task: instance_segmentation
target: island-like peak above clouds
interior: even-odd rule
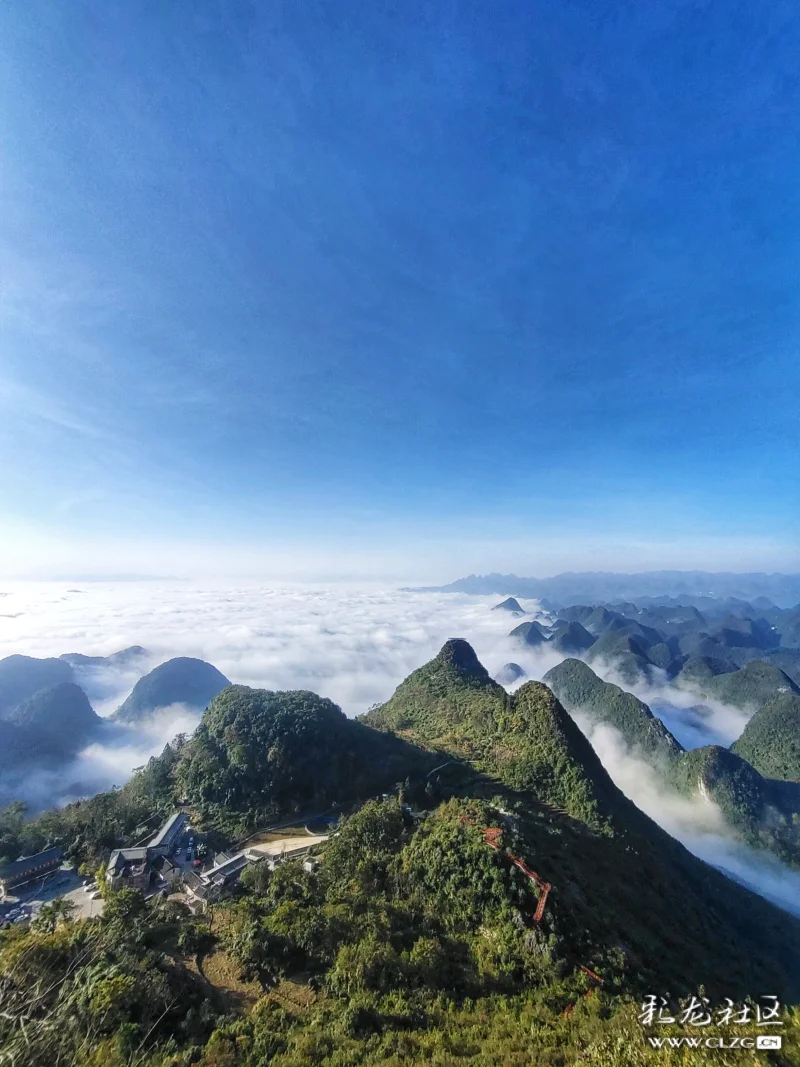
[[[137,682],[129,696],[110,718],[120,722],[135,723],[144,720],[160,709],[177,703],[202,710],[223,689],[232,683],[214,666],[200,659],[185,657],[177,657],[160,664]]]
[[[4,717],[21,703],[39,691],[62,682],[69,682],[73,680],[72,667],[58,658],[38,658],[22,655],[12,655],[0,660],[0,717]]]
[[[7,715],[7,720],[21,726],[42,730],[55,731],[66,736],[72,733],[82,734],[98,725],[103,721],[93,710],[87,696],[79,686],[71,682],[61,682],[41,690],[19,705]]]
[[[150,656],[148,650],[139,645],[134,645],[106,656],[94,656],[77,653],[70,653],[62,654],[59,658],[74,667],[131,667],[136,666]]]
[[[524,615],[526,613],[517,600],[513,597],[509,597],[492,608],[493,611],[505,611],[517,615]]]

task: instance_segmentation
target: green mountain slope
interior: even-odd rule
[[[369,711],[359,720],[375,729],[390,730],[419,744],[434,747],[475,764],[479,769],[496,777],[516,789],[532,791],[539,799],[594,827],[604,825],[611,808],[614,787],[587,740],[561,707],[549,689],[537,682],[527,682],[512,695],[491,679],[466,640],[452,639],[445,644],[437,657],[408,677],[385,704]]]
[[[231,683],[215,666],[202,660],[185,657],[178,657],[160,664],[137,682],[129,696],[112,716],[113,720],[132,724],[143,720],[159,709],[178,703],[200,709],[205,708],[216,694]]]
[[[633,969],[648,970],[647,956],[669,943],[670,968],[675,965],[676,938],[684,947],[676,951],[679,957],[696,938],[703,945],[701,955],[716,955],[713,940],[720,937],[727,947],[717,958],[718,976],[744,970],[740,925],[754,908],[774,949],[790,967],[780,940],[778,912],[764,910],[765,905],[696,859],[645,816],[615,788],[587,741],[545,685],[528,682],[513,696],[498,693],[462,642],[449,642],[439,657],[410,676],[386,704],[368,713],[362,721],[382,729],[402,728],[405,737],[426,744],[435,743],[456,757],[467,753],[483,776],[459,786],[462,795],[506,790],[505,806],[521,809],[527,845],[523,854],[548,881],[561,886],[559,899],[570,912],[569,929],[595,930],[603,944],[616,937]],[[681,913],[680,933],[668,918]]]
[[[8,714],[8,721],[29,729],[61,737],[66,741],[71,738],[86,736],[103,721],[93,710],[87,696],[79,686],[71,682],[63,682],[41,690]]]
[[[691,656],[682,663],[680,670],[676,675],[674,679],[675,684],[679,686],[701,687],[710,679],[718,675],[731,672],[736,669],[733,665],[727,662],[703,656]]]
[[[771,851],[784,861],[800,867],[800,786],[785,788],[783,783],[764,778],[752,767],[737,756],[724,757],[725,750],[713,745],[686,752],[647,705],[632,694],[598,678],[588,665],[578,660],[568,659],[549,671],[543,678],[570,712],[585,714],[593,723],[606,724],[617,729],[633,752],[648,762],[666,785],[689,797],[703,797],[717,803],[730,827],[752,846]]]
[[[684,795],[699,795],[715,802],[727,820],[752,847],[771,850],[782,860],[796,867],[800,867],[800,784],[765,778],[739,755],[720,746],[705,746],[685,753],[671,768],[672,780]]]
[[[612,667],[618,676],[627,684],[634,684],[641,679],[649,677],[652,666],[648,658],[646,647],[637,637],[608,630],[596,640],[586,653],[586,662]]]
[[[748,723],[739,739],[731,746],[731,750],[768,778],[800,782],[800,695],[791,692],[779,695],[759,709]]]
[[[786,1003],[799,996],[800,923],[700,861],[661,830],[616,789],[581,733],[547,686],[529,682],[512,697],[492,682],[466,642],[450,641],[436,658],[409,677],[386,703],[354,723],[328,701],[306,692],[276,693],[231,686],[212,700],[195,739],[149,765],[123,789],[22,826],[19,831],[30,844],[38,831],[57,837],[67,831],[85,848],[87,832],[101,850],[109,830],[132,832],[143,816],[139,802],[153,790],[161,805],[172,774],[175,792],[219,827],[235,807],[250,825],[266,816],[346,800],[350,814],[324,848],[324,860],[315,871],[287,861],[273,873],[253,867],[215,926],[231,959],[270,988],[283,975],[313,974],[323,990],[295,1047],[294,1063],[451,1062],[455,1046],[462,1061],[476,1062],[477,1035],[498,1012],[499,1049],[508,1053],[508,1029],[519,1016],[527,1025],[515,1061],[564,1064],[567,1019],[584,1019],[589,1036],[624,998],[661,990],[678,997],[704,988],[710,997],[739,999],[766,988]],[[222,1026],[206,1050],[180,1056],[203,1067],[280,1061],[296,1022],[263,999],[251,1016]],[[361,802],[413,775],[428,783],[415,813],[397,800]],[[112,932],[111,947],[134,935],[160,945],[141,917],[133,915]],[[539,923],[532,918],[543,892],[506,853],[526,862],[550,887]],[[112,1036],[140,1005],[118,997]],[[551,1057],[541,1056],[530,1035],[554,1035]],[[632,1044],[594,1062],[628,1065]],[[14,978],[16,961],[39,958],[38,952],[13,952],[6,970]],[[589,967],[604,980],[592,998],[583,998],[594,982],[580,967]],[[98,964],[80,987],[109,976]],[[153,906],[174,917],[173,901]],[[571,1062],[585,1062],[586,1039]],[[404,739],[391,735],[391,724],[402,724]],[[496,1049],[485,1062],[506,1063]],[[166,965],[182,957],[170,947]],[[458,1027],[469,1019],[468,1043]],[[126,980],[126,998],[140,988]],[[54,943],[60,951],[71,931]]]
[[[794,692],[800,694],[800,688],[777,666],[756,660],[734,671],[712,676],[694,683],[693,688],[704,698],[713,697],[725,703],[744,709],[756,709],[782,693]]]
[[[575,655],[584,652],[592,646],[595,641],[594,635],[578,622],[574,621],[558,626],[554,631],[549,641],[550,647],[567,655]]]
[[[580,660],[570,658],[548,671],[543,680],[553,691],[564,707],[571,713],[584,713],[593,723],[601,723],[615,727],[634,751],[650,762],[660,766],[680,756],[684,749],[644,702],[617,686],[600,679],[588,665]]]
[[[0,739],[0,765],[9,768],[13,767],[35,769],[38,764],[70,759],[93,739],[98,738],[104,727],[104,722],[93,710],[86,695],[80,687],[71,682],[62,682],[39,691],[7,714]]]
[[[335,704],[308,691],[276,692],[229,685],[212,700],[190,742],[185,746],[177,772],[180,793],[200,810],[224,823],[243,817],[257,825],[284,813],[321,810],[378,792],[436,764],[431,755],[348,719]]]

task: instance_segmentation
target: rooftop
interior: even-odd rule
[[[148,847],[137,847],[135,848],[126,848],[114,850],[111,854],[108,864],[108,871],[115,871],[120,869],[128,864],[140,864],[146,862],[148,858]]]
[[[9,879],[52,863],[60,863],[63,858],[63,851],[60,847],[54,846],[33,855],[19,858],[4,865],[0,869],[0,878]]]
[[[163,844],[165,839],[173,832],[179,822],[181,826],[186,822],[186,813],[178,811],[174,813],[164,824],[149,843],[149,847],[158,847]]]

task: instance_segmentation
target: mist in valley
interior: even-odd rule
[[[493,677],[507,661],[521,665],[526,675],[507,688],[512,691],[529,679],[539,679],[565,656],[545,646],[528,647],[508,634],[521,620],[504,611],[492,611],[499,597],[326,586],[271,589],[257,585],[226,588],[144,583],[90,584],[77,588],[38,583],[7,588],[0,628],[2,652],[46,657],[69,652],[102,657],[134,643],[148,650],[132,664],[76,666],[73,674],[99,715],[107,718],[125,699],[138,679],[159,663],[178,655],[208,660],[235,683],[271,689],[309,689],[335,701],[351,717],[388,698],[403,679],[436,654],[447,637],[467,638]],[[607,727],[594,727],[579,715],[578,721],[617,785],[638,806],[693,853],[787,909],[800,915],[800,875],[738,841],[713,803],[683,798],[658,785],[650,768],[628,751],[618,733]],[[64,765],[2,776],[0,800],[24,799],[33,811],[88,796],[123,783],[177,734],[193,732],[203,709],[176,705],[161,709],[137,726],[107,722],[107,731]],[[613,667],[594,664],[600,675],[641,697],[685,747],[731,743],[741,732],[749,716],[741,710],[705,700],[670,684],[664,674],[632,686],[615,677]],[[552,621],[536,601],[521,601],[527,620]]]

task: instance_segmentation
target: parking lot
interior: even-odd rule
[[[72,868],[61,868],[44,879],[22,887],[7,895],[0,906],[0,920],[21,908],[23,913],[34,917],[42,905],[62,896],[76,906],[75,918],[86,918],[102,914],[103,899],[91,900],[91,894],[83,892],[84,881]]]

